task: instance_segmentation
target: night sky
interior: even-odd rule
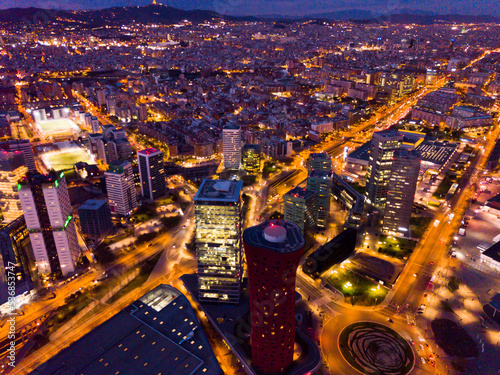
[[[415,11],[422,12],[431,12],[441,14],[468,14],[475,15],[479,14],[500,15],[499,0],[191,0],[190,0],[158,0],[158,2],[178,8],[185,9],[211,9],[223,14],[240,15],[264,15],[268,14],[292,16],[298,16],[355,9],[372,11],[378,13],[387,13]],[[0,0],[0,8],[23,7],[34,7],[60,9],[85,9],[118,6],[148,5],[152,0],[22,0]]]

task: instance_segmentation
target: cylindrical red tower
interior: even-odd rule
[[[278,220],[272,220],[247,229],[243,232],[243,242],[248,266],[251,324],[251,350],[253,364],[256,369],[267,374],[278,374],[284,371],[291,363],[293,358],[295,335],[295,290],[296,270],[304,251],[305,241],[298,226],[290,222]]]

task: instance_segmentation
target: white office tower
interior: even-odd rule
[[[132,165],[130,162],[122,161],[110,166],[109,170],[105,173],[105,177],[108,199],[111,212],[116,215],[121,216],[127,216],[137,208],[137,199],[136,195]]]
[[[12,152],[4,151],[0,153],[0,209],[3,223],[9,223],[17,219],[23,214],[17,191],[17,185],[18,181],[25,176],[28,171],[27,167],[25,166],[23,154],[21,151]]]
[[[75,266],[80,254],[80,250],[77,238],[76,229],[64,173],[52,172],[46,175],[38,174],[29,174],[20,182],[18,191],[37,266],[40,274],[54,278],[65,276],[75,271]]]
[[[243,181],[209,180],[204,180],[194,198],[196,227],[195,234],[196,251],[198,264],[198,289],[200,301],[238,304],[240,295],[243,265],[241,235],[242,225],[242,209],[241,190],[243,185]]]
[[[97,117],[96,116],[92,116],[90,119],[90,123],[92,131],[92,133],[100,133],[101,131],[99,121]]]
[[[241,157],[241,129],[239,126],[230,124],[223,128],[223,145],[224,165],[225,169],[236,170],[240,169]]]
[[[166,187],[165,172],[163,158],[163,152],[154,148],[147,148],[149,149],[142,150],[137,153],[141,187],[141,192],[142,196],[148,199],[154,200],[166,194]]]

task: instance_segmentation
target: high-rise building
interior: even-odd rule
[[[394,151],[392,168],[390,177],[382,226],[382,231],[388,234],[402,236],[410,236],[410,223],[416,188],[420,167],[421,159],[418,151],[410,151],[402,149]]]
[[[111,214],[110,209],[106,200],[89,199],[78,208],[81,230],[83,234],[93,237],[100,237],[108,233],[112,229]]]
[[[258,175],[260,171],[260,145],[254,144],[245,144],[243,148],[243,169],[248,173],[254,175]]]
[[[198,266],[198,288],[200,301],[227,303],[237,304],[239,301],[242,273],[241,227],[242,223],[242,204],[241,197],[242,181],[204,180],[194,198],[196,228],[195,235],[196,251]]]
[[[28,253],[29,243],[29,235],[23,215],[15,220],[4,226],[0,226],[0,304],[7,302],[9,297],[13,297],[12,292],[14,292],[15,298],[32,289],[30,266],[32,262]],[[15,276],[15,289],[9,288],[8,277]]]
[[[23,153],[25,166],[27,167],[29,172],[37,172],[33,151],[29,139],[20,139],[18,140],[10,140],[1,144],[0,149],[13,152],[17,151],[21,151]]]
[[[77,238],[76,229],[64,173],[51,172],[46,175],[29,173],[20,183],[18,191],[30,237],[31,242],[39,273],[43,275],[50,275],[56,278],[74,272],[76,263],[80,254],[80,250]]]
[[[223,145],[224,165],[225,169],[236,170],[240,169],[241,155],[241,128],[236,125],[231,124],[223,127]]]
[[[330,209],[330,202],[331,190],[332,186],[331,171],[313,170],[309,176],[307,180],[307,189],[313,191],[317,193],[317,212],[316,225],[323,228],[326,228],[328,221]]]
[[[118,162],[118,157],[116,145],[114,141],[112,140],[99,139],[97,142],[97,151],[98,159],[102,160],[104,164],[112,164]]]
[[[313,170],[318,171],[322,171],[331,172],[332,168],[332,161],[330,155],[326,153],[310,153],[308,160],[308,174],[310,175]]]
[[[394,151],[401,147],[403,137],[398,131],[391,129],[373,133],[370,149],[369,158],[366,187],[366,192],[367,202],[376,208],[383,209],[386,203],[388,187],[392,168],[393,158]]]
[[[95,116],[91,116],[90,119],[90,124],[92,131],[92,133],[99,133],[101,132],[100,125],[98,118]]]
[[[313,233],[314,227],[316,226],[317,210],[317,193],[308,189],[302,188],[297,186],[285,194],[284,199],[284,218],[285,220],[295,224],[299,227],[308,245],[312,243]]]
[[[28,170],[25,164],[23,153],[20,151],[11,152],[7,151],[2,151],[0,154],[0,210],[2,219],[4,223],[9,223],[19,217],[23,214],[22,209],[17,190],[17,184],[26,174]]]
[[[106,186],[110,209],[113,214],[120,216],[127,216],[137,208],[137,201],[132,164],[126,161],[121,161],[116,164],[110,165],[109,170],[105,172],[105,176]]]
[[[140,177],[142,196],[148,199],[154,200],[166,194],[166,185],[164,164],[162,151],[152,148],[146,149],[138,152],[138,162]]]
[[[138,107],[138,120],[142,122],[144,122],[148,120],[148,108],[146,104],[140,104]]]
[[[265,222],[256,226],[246,229],[243,234],[244,248],[248,267],[251,327],[251,335],[250,339],[252,363],[255,368],[264,374],[273,374],[282,373],[293,361],[295,337],[295,288],[296,270],[305,249],[305,241],[298,226],[286,221],[275,220]]]

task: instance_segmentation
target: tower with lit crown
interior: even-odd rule
[[[255,368],[265,374],[274,374],[283,372],[293,361],[293,357],[295,338],[295,290],[296,270],[304,251],[305,241],[298,226],[286,221],[274,220],[246,229],[243,234],[243,241],[248,268],[251,324],[251,351],[252,361]]]

